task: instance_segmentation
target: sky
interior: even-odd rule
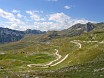
[[[61,30],[66,29],[70,27],[75,24],[80,23],[84,24],[88,22],[104,22],[104,0],[0,0],[0,27],[3,27],[12,29],[19,30],[23,31],[27,29],[34,29],[43,31],[54,30]]]

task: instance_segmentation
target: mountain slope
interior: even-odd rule
[[[0,45],[0,77],[2,78],[6,76],[10,77],[11,78],[23,78],[27,77],[29,78],[33,77],[33,78],[37,77],[42,78],[104,78],[104,36],[104,32],[103,27],[104,29],[104,24],[102,23],[98,23],[100,24],[92,24],[94,25],[94,29],[91,24],[88,28],[89,31],[85,32],[86,29],[82,31],[84,31],[84,32],[77,36],[67,36],[59,35],[59,32],[62,32],[60,31],[51,31],[44,34],[37,34],[39,35],[29,34],[25,35],[20,41],[4,44]],[[71,28],[71,29],[75,30],[79,28],[83,28],[82,23],[81,26],[78,24]],[[72,31],[70,29],[70,28],[68,30]],[[31,65],[30,67],[28,66]],[[59,57],[60,55],[60,59]]]
[[[34,30],[28,29],[25,31],[19,31],[6,28],[0,28],[0,43],[12,42],[17,41],[21,39],[27,34],[39,34],[46,33],[39,30]]]
[[[72,37],[73,36],[78,36],[86,32],[88,32],[92,31],[95,27],[96,26],[92,23],[88,22],[87,24],[83,24],[77,23],[79,24],[74,25],[71,27],[67,29],[63,30],[59,32],[60,35]]]
[[[47,34],[44,30],[43,32],[39,30],[34,30],[28,29],[25,31],[19,31],[6,28],[0,28],[0,43],[10,42],[17,41],[21,39],[27,34],[45,34],[42,36],[46,37],[42,40],[41,38],[42,41],[46,41],[51,39],[54,38],[68,36],[68,37],[77,36],[82,34],[86,32],[89,32],[95,28],[95,25],[94,24],[89,22],[90,23],[84,24],[78,24],[74,25],[71,27],[67,29],[60,31],[48,31]]]
[[[0,43],[10,42],[20,40],[22,37],[23,39],[24,33],[25,32],[13,30],[6,28],[0,28]]]

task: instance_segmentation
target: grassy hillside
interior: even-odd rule
[[[104,70],[104,32],[99,26],[103,27],[104,25],[102,24],[96,24],[96,28],[92,31],[88,32],[84,32],[83,34],[79,36],[69,37],[54,37],[57,35],[56,32],[50,32],[45,34],[35,35],[27,35],[22,39],[20,41],[4,44],[0,44],[0,76],[1,78],[5,77],[14,78],[25,78],[23,77],[33,78],[37,77],[42,78],[82,78],[103,78]],[[28,66],[31,65],[30,67]]]

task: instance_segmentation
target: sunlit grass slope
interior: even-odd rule
[[[4,44],[0,44],[0,76],[1,78],[7,75],[8,76],[11,78],[22,78],[24,77],[23,74],[27,74],[28,76],[32,76],[33,78],[37,76],[41,77],[42,75],[42,78],[44,77],[49,78],[65,78],[63,77],[70,78],[92,78],[90,77],[97,78],[103,78],[104,76],[102,75],[104,72],[103,67],[104,69],[104,31],[99,29],[99,30],[96,29],[92,31],[87,33],[87,32],[79,36],[71,37],[66,37],[54,38],[50,39],[48,38],[48,34],[38,35],[26,35],[22,40],[15,42]],[[55,50],[56,48],[61,56],[61,60],[60,58],[59,60],[54,62],[54,64],[62,60],[67,54],[69,55],[65,60],[54,66],[50,66],[47,68],[35,67],[37,66],[29,67],[26,65],[31,64],[46,64],[58,58],[57,57],[55,54]],[[53,69],[53,72],[49,72],[52,71]],[[74,43],[71,42],[74,41]],[[78,46],[82,45],[81,46],[81,47]],[[37,73],[38,71],[38,75]],[[76,42],[78,43],[75,43]]]

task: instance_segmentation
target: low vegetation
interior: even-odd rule
[[[5,77],[12,78],[104,78],[104,35],[103,37],[104,33],[103,30],[98,30],[101,29],[97,26],[99,25],[100,27],[100,24],[96,25],[95,24],[95,29],[90,31],[91,32],[83,32],[81,35],[70,37],[68,35],[66,36],[61,35],[61,37],[55,30],[54,33],[50,32],[50,33],[37,35],[31,35],[29,34],[27,35],[22,39],[20,41],[3,44],[0,44],[0,78],[7,78]],[[47,64],[54,60],[58,58],[58,57],[55,53],[57,52],[54,50],[58,50],[58,54],[62,57],[56,61],[52,62],[52,64],[45,68],[46,67],[34,66],[36,65],[29,67],[26,65],[33,64],[40,64],[42,65]],[[104,26],[101,23],[101,27]],[[67,58],[66,57],[65,59],[66,55],[68,55]],[[99,29],[96,28],[98,27]],[[49,34],[51,33],[53,34]],[[61,61],[63,62],[60,62]],[[57,63],[59,64],[56,64]],[[55,66],[52,66],[53,65]]]

